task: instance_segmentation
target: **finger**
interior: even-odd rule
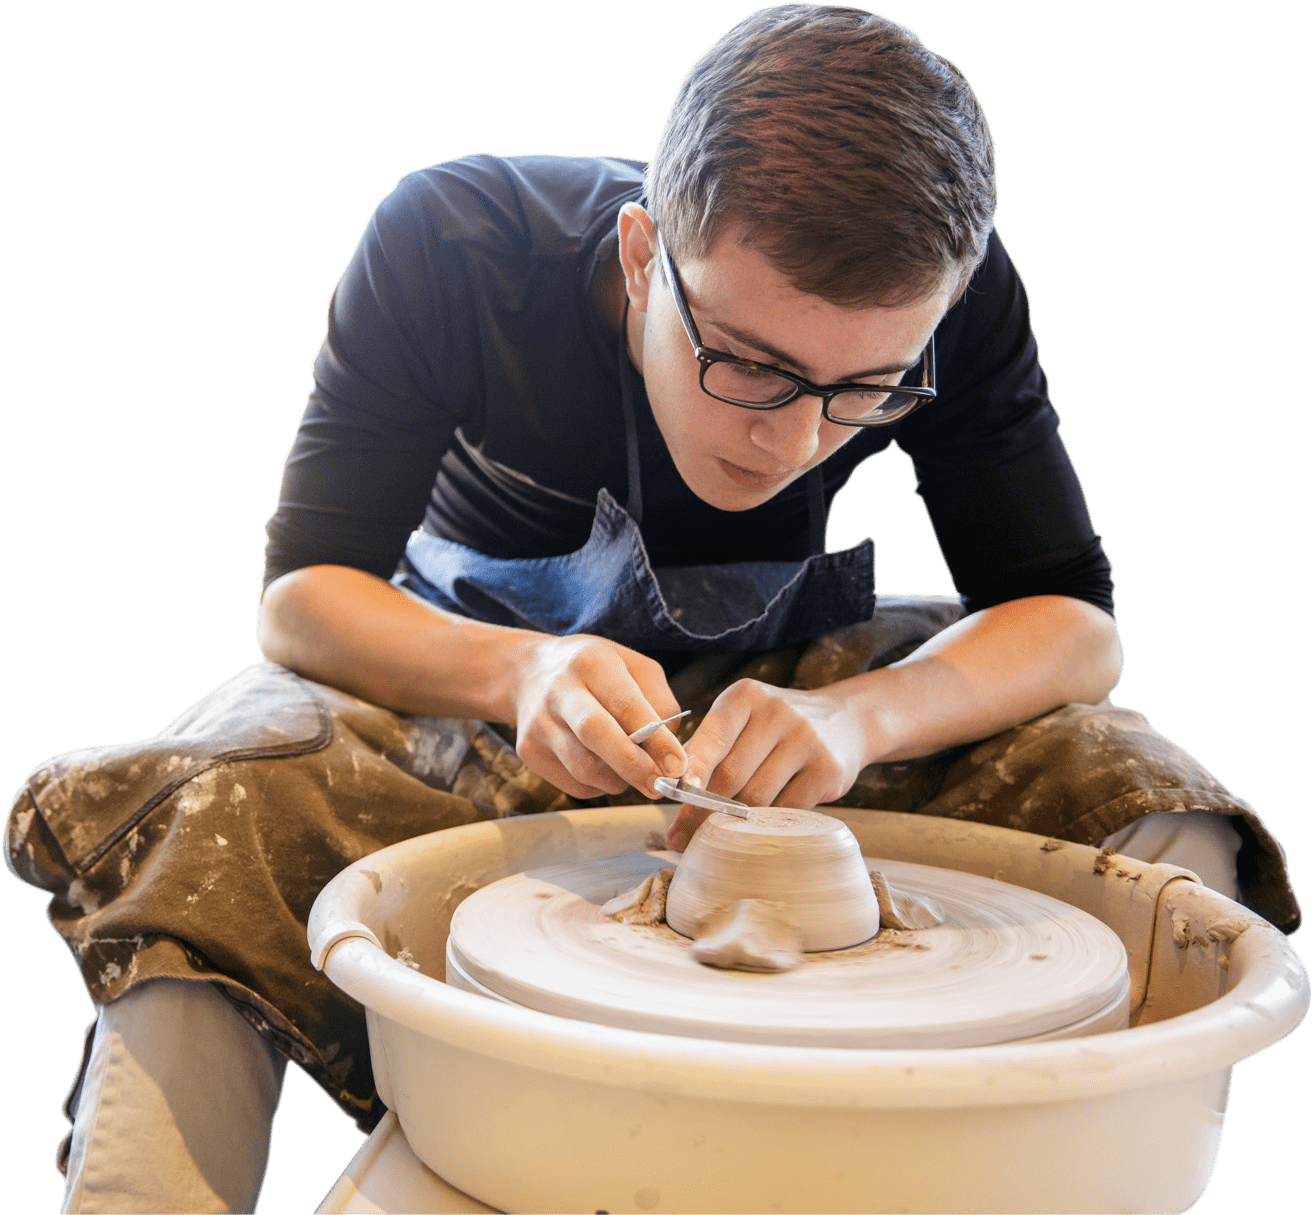
[[[683,747],[670,727],[664,725],[645,742],[640,745],[656,764],[664,776],[679,777],[684,775],[688,766],[688,759]]]
[[[611,790],[600,788],[578,781],[559,762],[555,762],[553,756],[553,760],[542,763],[530,763],[526,760],[526,765],[539,776],[570,797],[580,800],[592,800],[610,793],[623,791],[624,785],[620,784],[618,789]]]
[[[656,711],[654,720],[663,720],[680,712],[681,707],[670,688],[663,668],[656,661],[634,651],[617,646],[621,658],[630,675],[647,701]]]
[[[690,715],[692,710],[685,709],[669,718],[650,723],[629,734],[630,741],[640,745],[647,742],[663,727],[670,728],[673,734],[675,730],[674,723]]]
[[[750,719],[751,709],[746,697],[730,697],[728,690],[717,699],[685,746],[688,764],[684,779],[705,788],[712,788],[711,778],[731,751]],[[730,790],[717,786],[712,791],[732,797],[737,789]]]
[[[796,736],[781,742],[761,766],[741,796],[745,799],[770,796],[770,804],[810,810],[820,804],[834,801],[848,791],[853,782],[838,759],[827,750],[805,739]]]
[[[554,749],[557,758],[574,779],[587,786],[592,786],[610,793],[621,793],[628,786],[605,762],[572,733],[563,729],[558,742]]]
[[[630,741],[624,728],[602,705],[596,705],[593,710],[568,723],[582,745],[600,760],[624,782],[644,791],[648,796],[656,796],[654,782],[665,770],[657,764],[668,764],[676,772],[682,772],[684,765],[681,749],[671,735],[669,742],[648,744],[656,755]]]
[[[794,776],[777,795],[776,804],[793,808],[807,810],[813,809],[818,805],[832,800],[842,794],[829,792],[812,777],[806,770]]]
[[[587,750],[571,732],[561,727],[539,729],[535,734],[521,739],[516,751],[528,767],[570,796],[583,799],[591,799],[607,793],[616,794],[623,792],[626,786],[600,759]]]
[[[782,798],[783,794],[800,774],[806,757],[797,756],[790,747],[781,742],[765,755],[757,759],[749,777],[741,786],[737,798],[748,804],[761,806],[784,805],[805,809],[810,808]],[[737,754],[731,753],[726,762],[732,765],[740,762]],[[743,756],[743,762],[751,763],[755,757]]]
[[[674,851],[682,852],[686,849],[694,834],[712,811],[689,805],[684,805],[667,831],[667,846]]]
[[[705,787],[712,792],[746,801],[750,804],[767,805],[795,770],[790,770],[778,779],[778,785],[772,782],[773,771],[760,772],[780,744],[777,732],[766,722],[749,715],[745,719],[737,711],[725,719],[726,723],[743,722],[741,729],[730,745],[706,779]],[[777,757],[776,770],[784,766]]]
[[[628,735],[654,722],[685,715],[668,684],[663,668],[655,661],[634,651],[620,649],[620,656],[645,705],[651,708],[652,716],[630,727],[625,707],[616,710],[617,719]],[[678,721],[666,723],[638,745],[644,749],[662,774],[674,777],[685,775],[688,760],[675,732],[678,727]]]
[[[598,757],[588,752],[578,762],[570,766],[571,773],[583,783],[593,785],[610,794],[621,794],[630,786]]]

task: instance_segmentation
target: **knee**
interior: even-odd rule
[[[1101,844],[1129,857],[1150,863],[1175,865],[1193,871],[1204,884],[1232,899],[1238,899],[1237,858],[1243,841],[1228,815],[1204,811],[1181,811],[1149,814],[1103,840]]]

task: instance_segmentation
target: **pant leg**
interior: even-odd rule
[[[374,1089],[361,1007],[310,965],[305,926],[316,894],[341,868],[381,847],[432,831],[508,814],[568,807],[571,800],[526,769],[507,742],[482,723],[405,717],[269,664],[260,664],[229,681],[150,740],[71,753],[43,764],[20,790],[7,828],[7,860],[17,875],[51,892],[50,919],[68,943],[97,1006],[115,1002],[136,985],[161,979],[213,980],[267,1040],[302,1067],[368,1131],[383,1111]]]
[[[78,1100],[69,1159],[65,1212],[248,1212],[254,1209],[266,1166],[270,1127],[279,1097],[286,1062],[209,983],[157,978],[100,1008],[89,1063]]]
[[[1234,900],[1238,900],[1237,859],[1242,841],[1229,816],[1199,811],[1149,814],[1103,840],[1101,846],[1145,862],[1170,864],[1191,870],[1208,886]]]

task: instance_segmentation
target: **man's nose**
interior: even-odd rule
[[[781,467],[791,469],[798,468],[812,458],[818,446],[818,434],[822,418],[821,402],[819,397],[803,395],[786,405],[773,410],[760,412],[754,416],[749,434],[754,445],[777,461]]]

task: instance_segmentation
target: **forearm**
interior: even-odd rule
[[[573,797],[588,798],[622,792],[627,783],[653,795],[656,776],[681,773],[687,764],[682,748],[667,728],[639,747],[627,736],[639,727],[679,712],[659,663],[604,639],[586,636],[560,637],[482,623],[437,609],[372,575],[354,569],[324,565],[296,570],[274,581],[266,591],[260,610],[259,637],[265,656],[300,673],[400,712],[514,723],[520,756],[531,769]]]
[[[1121,653],[1115,623],[1105,612],[1083,601],[1059,596],[1042,596],[1008,602],[971,615],[936,636],[903,661],[834,686],[859,709],[866,728],[866,763],[921,757],[954,745],[977,741],[1068,703],[1098,703],[1111,691],[1120,675]]]
[[[470,620],[432,607],[373,575],[347,567],[326,565],[300,569],[280,577],[268,587],[261,604],[257,636],[265,656],[306,676],[400,712],[514,722],[514,676],[539,635]]]

